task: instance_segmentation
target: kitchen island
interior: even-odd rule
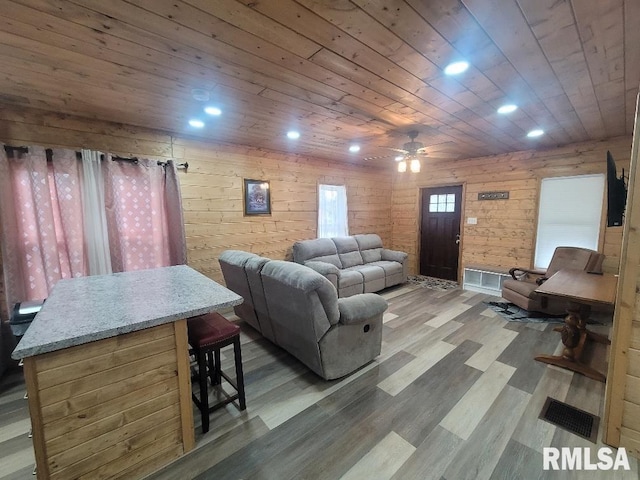
[[[193,448],[194,436],[186,318],[242,304],[241,297],[187,266],[182,265],[162,268],[63,280],[57,283],[43,307],[12,354],[14,359],[24,359],[24,371],[28,394],[38,478],[139,478],[160,468]]]

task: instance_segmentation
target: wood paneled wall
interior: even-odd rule
[[[297,240],[315,238],[317,222],[317,183],[347,185],[350,234],[373,232],[379,233],[385,242],[390,243],[390,215],[391,184],[389,172],[365,170],[361,167],[335,164],[331,162],[290,157],[281,154],[236,147],[215,150],[208,144],[191,140],[176,139],[174,146],[175,157],[189,161],[189,172],[180,176],[185,213],[186,232],[189,248],[189,264],[212,278],[220,278],[217,258],[221,251],[230,248],[249,251],[274,259],[288,258],[293,243]],[[243,216],[243,178],[270,180],[272,216]]]
[[[317,159],[230,145],[208,143],[187,138],[177,138],[163,132],[48,113],[37,110],[0,109],[0,141],[14,145],[34,144],[47,147],[90,148],[125,155],[158,158],[172,158],[190,163],[188,171],[179,170],[183,201],[189,265],[218,281],[222,280],[217,259],[223,249],[237,249],[249,251],[275,259],[284,259],[296,240],[315,238],[317,217],[317,183],[346,184],[348,197],[350,234],[377,232],[388,245],[391,239],[390,203],[391,199],[390,172]],[[271,184],[272,216],[243,216],[243,178],[269,180]]]
[[[627,207],[621,245],[619,281],[613,322],[612,339],[605,397],[604,422],[605,442],[614,446],[626,447],[634,456],[640,458],[640,204],[638,200],[640,193],[640,136],[637,131],[640,126],[640,112],[636,111],[634,134],[629,173],[629,189],[627,199]]]
[[[217,280],[221,279],[216,257],[227,247],[246,250],[273,258],[286,258],[293,241],[315,237],[317,206],[316,191],[318,183],[347,184],[350,233],[377,232],[385,244],[410,253],[412,271],[417,272],[419,249],[419,193],[421,187],[460,184],[465,186],[464,217],[477,217],[478,225],[467,225],[463,219],[461,265],[473,263],[507,267],[532,265],[539,187],[541,178],[605,172],[605,150],[611,150],[619,168],[628,169],[631,139],[627,137],[572,145],[551,150],[516,152],[503,155],[461,160],[423,159],[422,174],[393,174],[391,184],[388,172],[341,164],[328,161],[237,146],[209,143],[187,138],[174,137],[163,132],[31,110],[0,109],[0,140],[9,143],[77,148],[81,146],[120,154],[176,159],[189,162],[190,169],[180,173],[190,265]],[[242,178],[271,180],[272,191],[272,216],[243,217]],[[601,246],[606,255],[605,270],[617,272],[622,235],[622,227],[605,228]],[[511,194],[509,200],[477,201],[477,192],[507,189]]]
[[[541,178],[600,173],[606,172],[606,151],[611,150],[619,169],[628,170],[631,145],[631,137],[618,137],[607,141],[587,142],[549,150],[516,152],[503,155],[461,160],[426,159],[422,161],[422,172],[417,174],[408,173],[394,174],[391,213],[393,221],[392,247],[409,253],[411,270],[417,273],[419,262],[420,189],[424,187],[464,184],[461,265],[476,264],[506,267],[521,266],[532,266],[535,244],[538,198]],[[604,236],[601,236],[601,249],[607,256],[604,267],[605,271],[614,272],[618,269],[622,232],[622,227],[605,228],[603,219]],[[510,193],[509,200],[477,201],[479,191],[506,191]],[[465,224],[468,217],[477,217],[477,225]]]

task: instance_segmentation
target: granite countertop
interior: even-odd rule
[[[242,297],[184,264],[170,267],[62,280],[58,282],[12,354],[12,358],[20,359],[156,326],[177,320],[227,308],[244,302]]]

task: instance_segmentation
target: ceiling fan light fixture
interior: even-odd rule
[[[502,114],[508,114],[513,112],[518,108],[517,105],[513,104],[507,104],[503,105],[497,109],[497,113]]]
[[[468,69],[469,63],[465,61],[457,61],[451,63],[445,67],[444,72],[447,75],[457,75],[462,73]]]
[[[410,167],[411,172],[415,173],[419,173],[421,169],[421,163],[419,159],[415,159],[415,158],[411,160]]]
[[[397,171],[400,173],[403,173],[407,171],[407,162],[404,160],[403,160],[398,163]]]
[[[201,89],[195,88],[191,90],[192,97],[197,101],[201,101],[204,102],[209,101],[210,95],[208,91],[204,89]]]
[[[398,155],[400,156],[396,156],[394,160],[398,162],[402,161],[403,159],[404,161],[404,156],[402,155]]]

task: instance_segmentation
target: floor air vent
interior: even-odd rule
[[[539,417],[540,418],[547,421],[574,434],[587,439],[596,444],[596,440],[599,421],[599,417],[549,397],[548,396]]]

